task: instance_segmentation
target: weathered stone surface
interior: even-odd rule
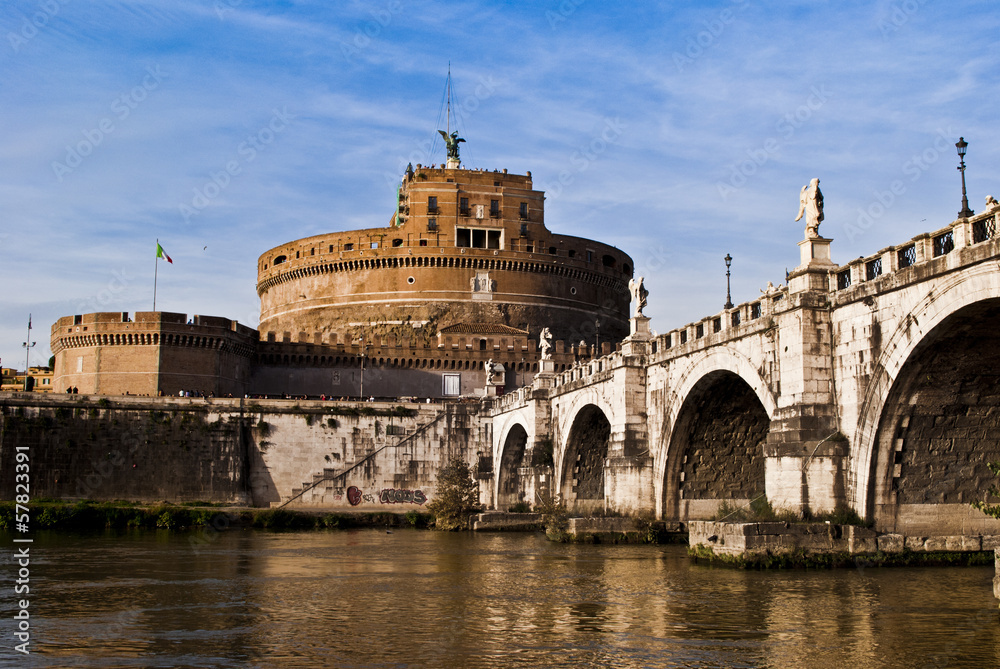
[[[904,535],[892,534],[878,536],[877,541],[878,550],[888,553],[896,553],[904,551]]]

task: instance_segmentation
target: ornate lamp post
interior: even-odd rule
[[[724,259],[726,264],[727,270],[726,277],[727,275],[727,299],[724,308],[728,310],[733,308],[733,304],[731,300],[730,287],[730,270],[732,258],[728,252]]]
[[[27,341],[23,342],[22,345],[26,351],[26,357],[25,372],[24,385],[23,389],[26,391],[30,390],[28,386],[29,382],[30,350],[38,343],[31,341],[31,332],[32,328],[31,321],[31,316],[29,313],[29,318],[27,330]]]
[[[964,161],[964,157],[967,150],[968,143],[964,141],[964,137],[960,137],[959,141],[956,145],[957,151],[960,158],[960,165],[957,169],[961,172],[962,184],[962,209],[958,214],[960,218],[966,218],[971,217],[974,213],[968,206],[965,178],[965,171],[966,167]]]

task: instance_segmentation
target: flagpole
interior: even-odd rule
[[[154,283],[153,306],[152,311],[155,312],[156,298],[156,290],[157,278],[158,266],[159,250],[158,237],[156,241],[157,247],[154,263]]]

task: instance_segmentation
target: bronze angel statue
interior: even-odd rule
[[[459,158],[459,152],[458,143],[467,141],[462,138],[458,137],[458,131],[452,132],[450,136],[443,130],[438,131],[444,139],[446,145],[448,158],[458,160]]]

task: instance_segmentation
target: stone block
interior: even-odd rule
[[[926,538],[919,536],[907,536],[905,539],[905,549],[917,552],[921,552],[925,550],[925,544]]]
[[[928,537],[925,542],[925,550],[929,552],[943,552],[947,550],[947,537]]]
[[[877,537],[877,542],[878,550],[888,553],[895,553],[902,552],[904,548],[904,539],[903,535],[897,534],[887,534]]]
[[[981,538],[981,550],[995,550],[1000,549],[1000,535],[983,535]]]
[[[983,550],[982,545],[982,537],[978,536],[963,536],[961,544],[962,546],[961,551],[970,551],[975,552]]]

